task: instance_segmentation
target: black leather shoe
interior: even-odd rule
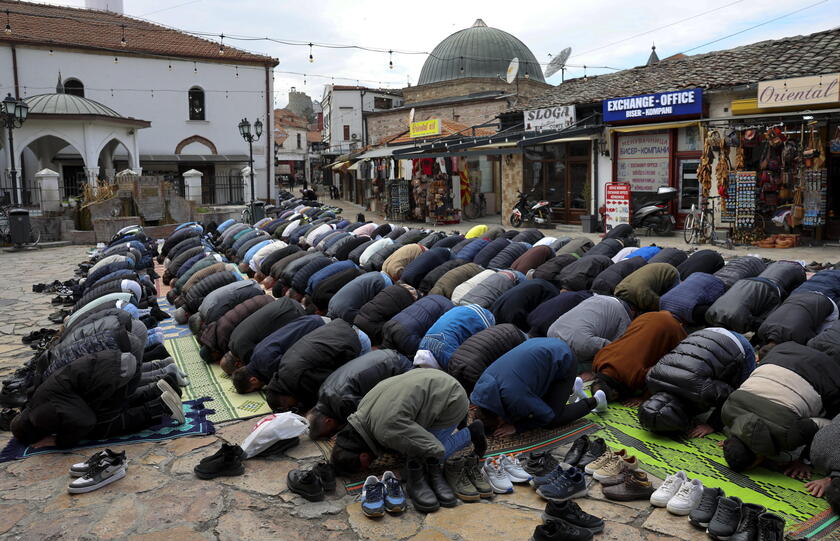
[[[416,509],[421,512],[426,513],[437,511],[440,507],[438,500],[426,479],[425,470],[422,463],[416,460],[409,460],[406,465],[404,476],[406,483],[406,491]]]
[[[293,492],[312,502],[322,501],[325,497],[325,493],[323,485],[319,477],[311,470],[302,470],[294,469],[289,472],[287,478],[287,486]]]
[[[605,453],[607,450],[606,444],[603,438],[597,438],[594,440],[590,441],[589,446],[578,461],[576,465],[578,468],[582,469]]]
[[[576,440],[566,454],[563,462],[571,466],[576,466],[579,462],[590,446],[590,439],[585,435]]]
[[[758,541],[783,541],[784,537],[785,520],[777,515],[766,512],[758,516]]]
[[[534,477],[544,476],[553,471],[558,464],[557,460],[547,451],[531,452],[526,458],[520,458],[520,461],[523,466],[523,469]]]
[[[443,465],[438,459],[431,458],[427,458],[426,463],[427,479],[430,486],[434,492],[440,505],[444,507],[453,507],[457,505],[457,498],[444,476]]]
[[[312,469],[315,474],[319,477],[326,492],[334,492],[336,487],[336,480],[335,471],[332,465],[326,462],[319,462]]]
[[[741,519],[735,532],[729,539],[732,541],[752,541],[758,538],[758,517],[767,510],[762,506],[754,504],[744,503],[741,508]]]

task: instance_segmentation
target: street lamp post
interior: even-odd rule
[[[255,212],[254,181],[253,142],[258,141],[262,133],[263,126],[262,121],[258,119],[253,123],[254,132],[251,131],[251,123],[244,117],[240,122],[238,126],[240,133],[244,140],[248,142],[249,146],[250,191],[251,193],[251,200],[249,203],[250,208],[251,222],[254,223]]]
[[[21,204],[20,196],[17,183],[17,172],[15,166],[15,155],[13,137],[13,129],[21,127],[27,118],[29,106],[22,100],[14,98],[10,93],[6,97],[2,102],[2,110],[0,110],[0,116],[4,127],[8,129],[8,135],[10,162],[10,172],[12,179],[13,199],[13,203],[17,205]]]

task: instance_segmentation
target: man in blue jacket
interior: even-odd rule
[[[571,350],[564,341],[554,338],[532,338],[524,342],[499,358],[486,369],[477,382],[471,395],[471,402],[477,406],[476,419],[483,421],[486,432],[498,436],[507,435],[535,428],[554,428],[568,424],[594,411],[606,411],[607,401],[603,391],[598,391],[594,398],[586,397],[581,386],[576,388],[577,363]],[[573,393],[581,398],[570,404],[566,404]]]

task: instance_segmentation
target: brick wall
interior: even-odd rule
[[[495,91],[502,93],[512,93],[517,92],[523,96],[535,96],[544,93],[551,85],[531,80],[521,80],[517,83],[508,85],[504,80],[490,78],[467,78],[453,81],[447,81],[404,88],[403,93],[405,100],[405,105],[408,106],[414,103],[428,100],[468,95],[482,92]]]
[[[468,126],[472,126],[494,121],[499,114],[506,110],[508,106],[506,100],[498,100],[494,99],[470,103],[417,108],[415,112],[415,121],[426,120],[436,118],[454,121]],[[386,138],[395,136],[408,129],[408,111],[402,110],[398,111],[376,113],[367,117],[368,140],[370,144],[379,144]]]

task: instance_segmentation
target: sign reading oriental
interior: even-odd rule
[[[609,99],[603,102],[603,122],[618,122],[632,120],[653,120],[676,116],[698,115],[702,113],[702,88],[691,89]]]
[[[840,102],[840,74],[831,74],[760,82],[758,88],[757,107],[766,108],[828,104]]]

